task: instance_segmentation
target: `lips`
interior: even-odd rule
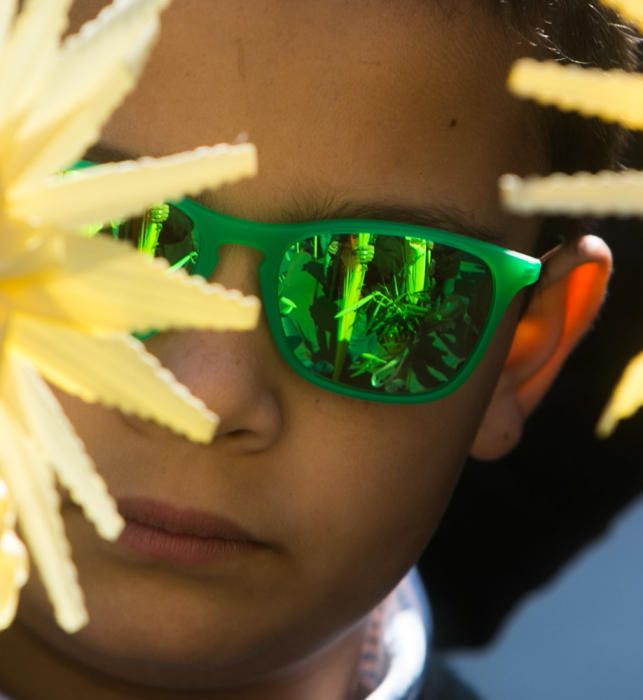
[[[120,499],[117,507],[127,523],[115,546],[115,550],[130,559],[133,555],[136,561],[165,563],[172,566],[189,567],[208,565],[227,566],[235,562],[240,563],[269,549],[264,543],[258,541],[253,535],[237,524],[225,518],[206,512],[193,509],[181,509],[166,503],[143,499]]]
[[[259,544],[256,538],[237,524],[223,517],[195,509],[181,509],[168,504],[146,499],[128,498],[118,500],[118,509],[120,513],[127,522],[177,535],[184,535],[207,539],[214,539],[228,541],[247,542]]]

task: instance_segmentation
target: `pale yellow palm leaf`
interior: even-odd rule
[[[515,213],[530,214],[540,213],[545,214],[588,215],[643,216],[643,172],[627,170],[622,172],[604,171],[596,175],[585,173],[580,173],[573,175],[558,173],[545,177],[519,178],[513,175],[503,176],[500,180],[500,190],[503,201]]]
[[[257,301],[215,284],[208,284],[199,276],[190,277],[180,270],[169,270],[165,260],[140,255],[131,248],[106,237],[89,238],[73,235],[50,235],[32,248],[19,269],[11,272],[17,279],[13,284],[5,283],[4,293],[16,312],[97,332],[134,330],[139,331],[191,328],[241,330],[247,329],[250,315],[255,319],[258,312]],[[32,276],[40,275],[37,284],[32,283]],[[35,267],[34,262],[39,254],[42,261]],[[10,276],[7,270],[5,280]]]
[[[15,615],[19,598],[19,590],[26,582],[28,575],[28,556],[23,543],[13,529],[6,529],[0,536],[0,630],[6,629],[12,621]]]
[[[643,129],[643,76],[619,70],[606,71],[594,68],[585,68],[575,65],[562,65],[549,61],[542,62],[531,59],[520,59],[513,66],[508,80],[508,84],[513,93],[522,98],[530,98],[545,106],[555,105],[560,110],[578,112],[588,117],[599,117],[605,121],[617,122],[630,129]]]
[[[95,525],[98,532],[105,538],[114,539],[120,532],[121,522],[111,505],[104,482],[92,467],[91,459],[52,391],[30,362],[14,352],[5,359],[3,378],[5,406],[50,462],[62,486],[69,491],[73,499],[83,510],[87,518]]]
[[[25,547],[14,531],[15,523],[15,515],[8,490],[4,481],[0,478],[0,630],[4,629],[10,624],[14,617],[18,601],[18,592],[27,580],[28,574],[28,558]]]
[[[85,25],[81,35],[76,35],[67,40],[51,67],[41,93],[7,148],[2,165],[6,177],[14,182],[14,190],[28,187],[30,183],[57,172],[82,157],[87,148],[96,141],[104,124],[123,99],[133,88],[143,67],[150,36],[158,30],[155,13],[167,4],[167,0],[122,0],[117,4],[107,6],[96,20]]]
[[[59,512],[59,500],[51,471],[34,444],[4,407],[0,403],[0,458],[2,462],[4,477],[17,510],[21,532],[37,565],[54,607],[57,620],[63,629],[70,631],[77,629],[87,622],[87,617],[80,588],[78,584],[75,569],[71,561],[69,544],[64,534],[62,518]]]
[[[30,359],[48,381],[87,402],[99,402],[127,413],[135,413],[142,418],[154,420],[198,442],[208,442],[216,423],[216,416],[205,408],[204,404],[174,379],[170,372],[162,368],[155,356],[146,352],[143,343],[128,335],[122,334],[91,333],[53,322],[21,315],[11,322],[7,340],[12,350]]]
[[[70,0],[26,0],[19,15],[14,0],[0,1],[0,189],[0,444],[0,481],[5,480],[22,530],[53,604],[57,620],[68,631],[76,630],[88,619],[62,525],[54,474],[104,537],[115,538],[124,525],[90,459],[44,379],[88,401],[97,401],[157,422],[200,442],[213,436],[217,417],[177,382],[129,333],[153,328],[246,329],[255,326],[260,308],[256,300],[168,269],[168,264],[142,256],[127,244],[80,235],[84,227],[137,215],[163,200],[191,194],[251,175],[256,171],[256,155],[252,145],[220,146],[175,156],[67,172],[94,141],[118,104],[133,88],[160,26],[159,14],[169,0],[117,0],[76,36],[62,42]],[[10,529],[0,546],[0,627],[10,623],[25,570]]]
[[[34,184],[24,185],[11,190],[6,194],[8,211],[16,218],[28,218],[40,225],[64,227],[79,230],[102,222],[134,216],[155,202],[178,198],[183,194],[194,194],[202,191],[206,182],[211,188],[246,177],[256,171],[256,155],[254,147],[249,144],[233,146],[223,144],[212,148],[201,148],[195,151],[158,159],[147,158],[134,162],[113,163],[56,175]]]
[[[4,0],[4,2],[0,4],[0,58],[1,58],[5,49],[5,45],[13,20],[17,6],[17,0]]]
[[[0,132],[5,137],[1,140],[6,141],[8,135],[12,135],[13,128],[21,119],[41,89],[50,65],[55,60],[61,35],[67,25],[67,14],[73,0],[49,0],[45,3],[40,0],[26,0],[24,8],[15,20],[13,30],[7,36],[0,66],[0,102],[3,106],[0,116]]]
[[[619,421],[632,416],[643,404],[643,352],[632,360],[626,369],[604,412],[599,421],[597,431],[602,438],[611,435]]]

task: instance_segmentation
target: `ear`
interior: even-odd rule
[[[594,236],[584,236],[561,248],[548,261],[527,310],[518,323],[511,347],[497,386],[473,445],[471,455],[476,458],[486,460],[496,459],[508,453],[520,441],[525,420],[544,396],[556,377],[568,356],[591,325],[601,307],[612,268],[612,258],[608,247],[601,239]]]

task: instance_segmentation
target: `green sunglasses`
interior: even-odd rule
[[[87,235],[102,234],[131,241],[141,251],[166,258],[172,266],[209,279],[216,267],[220,246],[232,244],[255,248],[264,255],[258,272],[265,313],[272,337],[282,357],[299,376],[322,388],[354,398],[383,402],[414,404],[440,399],[460,387],[479,363],[507,307],[518,292],[539,280],[543,261],[492,244],[442,230],[376,220],[329,220],[292,224],[259,223],[221,215],[189,199],[152,207],[142,218],[96,226]]]

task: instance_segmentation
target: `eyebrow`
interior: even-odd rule
[[[328,196],[318,196],[310,195],[279,210],[279,223],[303,223],[313,221],[341,219],[364,219],[388,221],[444,230],[503,246],[506,237],[499,232],[476,221],[459,207],[452,205],[418,205],[402,202],[368,201],[354,201]],[[85,158],[97,163],[138,159],[141,155],[99,142],[87,151]],[[191,199],[222,214],[226,214],[225,207],[213,190]]]
[[[498,232],[477,222],[458,207],[451,205],[417,205],[406,203],[371,201],[358,202],[344,201],[338,205],[329,207],[326,212],[316,214],[315,219],[326,219],[347,218],[381,220],[416,225],[429,228],[440,229],[486,241],[498,245],[502,244],[505,237]]]

